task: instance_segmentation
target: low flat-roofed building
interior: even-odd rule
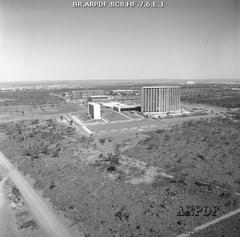
[[[186,84],[189,85],[194,85],[195,83],[195,81],[186,81]]]
[[[72,93],[72,99],[85,99],[91,96],[98,95],[104,95],[105,91],[101,89],[76,89],[78,90],[73,90]]]
[[[96,101],[100,101],[98,102],[102,101],[106,101],[110,99],[110,97],[106,95],[91,95],[93,96],[89,96],[88,99],[88,100],[93,102]]]
[[[128,105],[120,103],[118,105],[117,103],[114,107],[113,105],[113,110],[120,112],[125,111],[139,111],[140,113],[141,109],[141,105]]]

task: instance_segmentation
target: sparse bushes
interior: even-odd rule
[[[109,161],[109,163],[115,165],[119,165],[120,164],[119,159],[120,158],[119,155],[115,155],[111,153],[108,153],[107,158],[106,157],[105,161]]]
[[[48,150],[47,148],[47,144],[43,141],[37,141],[33,140],[35,141],[29,141],[24,144],[23,149],[23,155],[26,156],[30,156],[34,159],[40,158],[39,157],[40,153],[47,154]]]
[[[31,230],[38,229],[38,227],[37,223],[33,220],[27,220],[27,221],[22,223],[20,226],[21,229],[26,228],[30,228]]]
[[[127,211],[128,210],[124,207],[122,207],[119,211],[114,214],[115,218],[120,221],[124,222],[128,222],[129,220],[130,215],[129,214]]]
[[[34,125],[39,124],[39,119],[36,119],[32,120],[31,124]]]
[[[53,154],[53,157],[58,157],[60,153],[61,149],[61,145],[66,136],[71,136],[74,132],[74,128],[69,126],[60,126],[52,119],[47,120],[43,121],[37,119],[35,120],[26,121],[22,121],[15,123],[9,123],[4,125],[0,127],[6,134],[17,142],[21,143],[22,155],[25,156],[31,156],[33,160],[39,158],[40,154]],[[89,141],[85,138],[86,142]]]
[[[106,138],[100,138],[99,141],[100,143],[104,144],[106,140]]]
[[[50,183],[49,188],[52,189],[56,187],[55,181],[53,180],[51,180]]]
[[[0,93],[0,106],[10,106],[29,105],[39,105],[54,104],[63,103],[64,101],[62,98],[52,95],[52,91],[46,90],[26,90],[22,91],[1,91]],[[3,98],[7,98],[10,100],[1,100]]]
[[[121,144],[117,143],[115,148],[114,151],[117,156],[120,154],[120,145]]]
[[[18,188],[14,185],[15,186],[13,186],[11,191],[14,196],[14,198],[19,199],[20,199],[21,194]]]
[[[107,167],[107,171],[112,172],[116,171],[118,165],[120,165],[120,160],[119,162],[120,156],[115,154],[109,153],[106,158],[105,161],[109,162],[108,163]]]
[[[107,138],[108,142],[112,142],[113,140],[113,138],[111,137],[109,137]]]
[[[236,108],[240,106],[240,97],[238,91],[236,91],[230,89],[234,86],[232,85],[220,84],[216,86],[217,85],[213,86],[205,84],[207,85],[196,85],[192,86],[182,87],[182,92],[181,99],[182,101],[186,101],[190,103],[201,103],[206,104],[223,107],[230,108]],[[239,86],[234,85],[238,88]]]

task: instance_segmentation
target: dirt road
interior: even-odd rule
[[[26,202],[27,202],[36,218],[37,218],[38,222],[43,228],[49,236],[50,237],[71,237],[70,233],[64,225],[57,219],[56,215],[55,215],[38,195],[28,182],[26,181],[22,175],[9,161],[1,151],[0,154],[0,164],[4,167],[8,169],[8,177],[13,181],[20,191]]]

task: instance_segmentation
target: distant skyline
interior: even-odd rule
[[[165,0],[165,7],[157,9],[123,8],[119,9],[103,8],[73,8],[71,0],[43,0],[39,1],[33,0],[0,0],[0,82],[15,81],[65,80],[128,79],[184,79],[188,80],[209,79],[240,79],[240,8],[238,0]]]

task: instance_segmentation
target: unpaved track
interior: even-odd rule
[[[49,236],[50,237],[71,237],[70,233],[67,229],[57,218],[53,211],[49,209],[49,208],[39,196],[32,187],[24,178],[20,172],[12,165],[2,152],[0,152],[0,164],[4,167],[8,169],[8,176],[14,183],[20,191],[26,202],[27,202],[36,218],[37,218],[38,222],[45,230]]]

